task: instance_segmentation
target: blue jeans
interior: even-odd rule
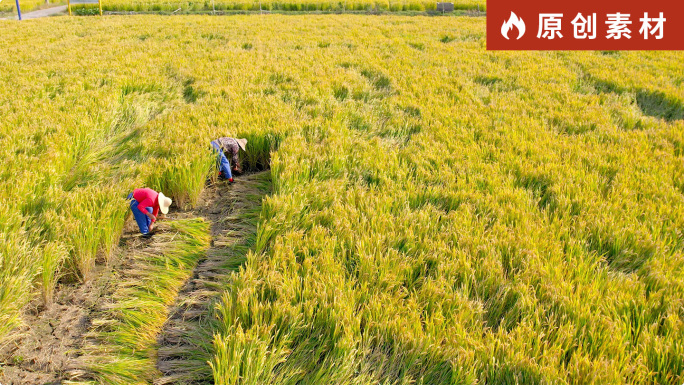
[[[215,141],[212,141],[211,144],[215,151],[218,152],[218,161],[219,169],[223,174],[224,178],[232,179],[232,175],[231,168],[229,161],[221,149],[219,144]]]
[[[150,226],[152,222],[150,218],[146,215],[141,212],[138,208],[138,203],[133,197],[133,193],[128,194],[128,198],[130,201],[130,207],[141,232],[144,235],[148,233]],[[146,207],[146,209],[150,214],[154,212],[152,207]]]

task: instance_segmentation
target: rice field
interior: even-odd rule
[[[173,11],[177,12],[236,11],[267,11],[290,12],[309,12],[313,11],[332,12],[370,12],[435,11],[437,2],[425,0],[212,0],[189,1],[167,0],[104,0],[102,10],[119,12],[123,11],[134,12],[164,12]],[[458,0],[454,2],[455,10],[486,10],[486,2],[482,0]]]
[[[218,384],[680,384],[684,379],[684,57],[681,52],[486,52],[485,18],[339,15],[147,16],[51,19],[22,23],[0,20],[0,116],[0,339],[10,339],[25,306],[32,300],[50,303],[59,284],[90,282],[99,266],[106,266],[128,216],[127,193],[142,185],[163,191],[175,201],[171,211],[195,205],[207,179],[216,176],[209,141],[222,135],[248,138],[247,170],[270,168],[273,192],[264,199],[253,247],[210,313],[204,380]],[[154,316],[134,329],[102,329],[99,357],[100,383],[152,383],[158,374],[153,367],[154,340],[173,294],[208,244],[207,225],[199,220],[178,223],[168,258],[179,262],[163,274],[153,255],[139,258],[150,277],[131,289],[125,282],[111,299],[135,318],[143,300],[153,304]],[[140,334],[141,351],[125,342]],[[165,289],[155,300],[152,287]],[[158,274],[170,280],[154,283]]]
[[[332,12],[336,13],[355,12],[418,12],[435,11],[437,2],[425,0],[258,0],[206,0],[194,1],[166,0],[102,0],[103,12],[179,13],[234,12],[263,11],[284,12]],[[482,0],[458,0],[454,2],[455,10],[486,11],[486,2]],[[49,5],[43,0],[20,0],[20,6],[23,13],[43,7],[48,7],[66,3],[66,1],[50,1]],[[71,4],[76,15],[93,15],[98,8],[97,4],[78,4],[76,0]],[[11,13],[16,13],[15,1],[5,0],[0,3],[0,12]]]

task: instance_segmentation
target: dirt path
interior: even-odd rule
[[[159,338],[159,355],[158,368],[165,376],[155,383],[164,384],[212,379],[207,363],[212,335],[203,329],[209,317],[210,304],[228,281],[231,273],[244,262],[247,250],[252,245],[256,232],[256,224],[261,208],[261,198],[270,191],[269,171],[243,176],[233,184],[221,182],[208,186],[202,193],[198,206],[192,211],[171,213],[171,219],[203,217],[211,223],[212,243],[205,260],[196,267],[191,278],[182,289]],[[44,385],[61,384],[65,380],[78,380],[91,378],[83,364],[83,348],[93,317],[113,291],[118,277],[125,274],[127,258],[138,250],[144,250],[152,240],[141,239],[132,219],[127,222],[118,249],[114,251],[110,265],[98,265],[97,278],[85,284],[62,285],[57,288],[54,302],[45,308],[38,299],[27,308],[23,316],[24,326],[16,330],[11,342],[0,348],[0,385]]]
[[[67,12],[67,5],[62,5],[64,6],[60,6],[49,8],[39,10],[25,13],[22,12],[22,19],[25,20],[45,17],[62,14]]]
[[[256,226],[261,208],[261,202],[264,195],[270,192],[270,173],[267,171],[244,176],[228,188],[223,188],[221,184],[207,188],[203,193],[195,214],[211,222],[212,245],[207,254],[207,258],[198,265],[193,275],[180,292],[175,305],[159,339],[158,368],[165,376],[155,381],[155,385],[172,384],[203,383],[211,380],[211,372],[207,362],[211,358],[209,353],[213,337],[210,328],[212,305],[230,280],[231,273],[237,270],[245,262],[247,252],[256,238]]]

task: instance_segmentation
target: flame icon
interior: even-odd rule
[[[511,12],[511,16],[508,21],[504,22],[502,26],[501,31],[502,35],[508,40],[509,39],[508,34],[513,28],[514,26],[518,29],[519,33],[517,40],[518,40],[524,35],[526,31],[526,27],[524,21],[520,18],[513,12]]]

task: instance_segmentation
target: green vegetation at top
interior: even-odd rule
[[[240,12],[249,11],[300,12],[312,12],[316,11],[327,12],[415,12],[436,11],[436,1],[426,0],[261,0],[211,0],[191,1],[169,0],[102,0],[103,11],[122,12],[163,12],[186,13],[216,11]],[[486,2],[482,0],[456,0],[453,5],[457,11],[486,11]],[[93,9],[98,7],[91,5],[77,5],[75,9]]]
[[[174,13],[181,14],[216,12],[238,13],[243,12],[266,11],[281,13],[304,13],[308,12],[355,13],[365,12],[376,13],[399,12],[411,13],[422,12],[436,12],[436,1],[426,0],[262,0],[210,0],[192,1],[170,0],[102,0],[102,9],[106,12]],[[473,11],[486,11],[486,0],[455,0],[454,4],[456,12]],[[20,0],[21,12],[26,12],[67,3],[62,1],[47,3],[41,0]],[[99,8],[97,3],[82,4],[72,3],[72,9],[75,15],[99,15]],[[15,1],[2,1],[0,5],[0,12],[11,13],[16,13]]]
[[[32,290],[48,299],[56,279],[87,279],[98,256],[104,260],[120,231],[127,208],[123,197],[134,187],[145,185],[165,192],[181,205],[193,205],[214,163],[208,141],[220,135],[247,136],[252,154],[246,161],[255,169],[270,162],[274,193],[264,201],[255,247],[218,305],[211,362],[216,384],[469,384],[473,383],[674,384],[684,381],[684,167],[684,77],[682,52],[486,52],[484,18],[458,18],[271,15],[267,17],[145,17],[43,20],[41,24],[4,22],[0,43],[7,49],[0,62],[4,86],[0,91],[0,237],[0,315],[5,335]]]

